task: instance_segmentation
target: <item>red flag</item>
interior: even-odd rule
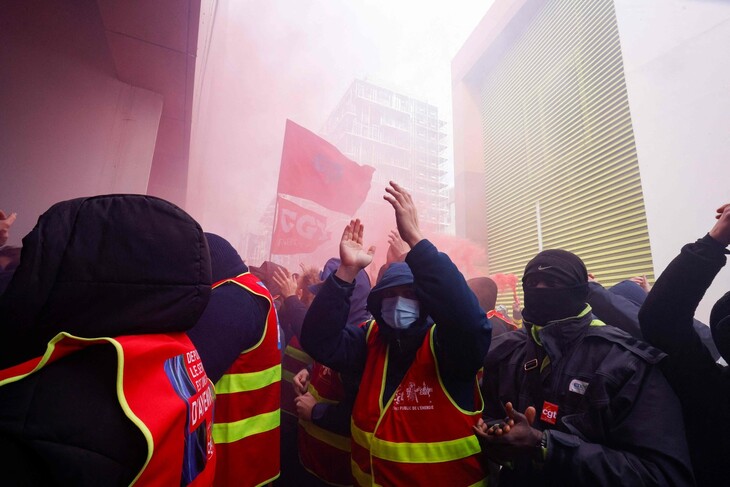
[[[330,238],[330,234],[326,231],[326,218],[318,213],[306,209],[278,196],[278,208],[275,227],[272,239],[271,254],[287,254],[310,253]]]
[[[370,188],[374,168],[370,166],[362,166],[345,157],[337,148],[308,130],[287,119],[278,186],[278,192],[311,200],[329,209],[351,215],[362,205]]]

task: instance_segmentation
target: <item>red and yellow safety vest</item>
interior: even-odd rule
[[[215,485],[234,485],[257,486],[271,482],[280,475],[280,413],[281,357],[278,348],[278,320],[270,293],[255,275],[248,273],[213,284],[213,288],[228,283],[240,286],[248,292],[265,298],[269,304],[265,329],[258,343],[249,349],[243,351],[221,379],[216,384],[217,397],[213,433],[218,457],[215,480]]]
[[[161,486],[180,485],[203,486],[212,485],[216,460],[212,437],[214,393],[196,350],[185,333],[132,335],[113,338],[81,338],[62,332],[51,340],[44,355],[4,370],[0,371],[0,386],[23,379],[61,358],[88,347],[103,344],[112,344],[117,354],[117,397],[124,413],[145,437],[147,445],[147,459],[132,483],[147,486]]]
[[[310,421],[300,419],[298,439],[300,461],[305,469],[328,484],[339,486],[353,486],[352,472],[350,462],[350,437],[340,435],[322,428]],[[339,374],[331,369],[314,361],[308,390],[318,402],[336,404],[344,398],[344,388]]]
[[[295,417],[298,417],[294,400],[296,397],[296,393],[294,389],[293,379],[296,374],[303,369],[308,367],[313,363],[313,359],[304,351],[297,337],[292,336],[284,351],[282,359],[282,378],[285,382],[281,389],[281,407],[282,411]]]
[[[356,484],[363,486],[378,485],[438,485],[461,486],[486,485],[486,474],[480,463],[481,448],[472,428],[480,418],[483,405],[475,379],[474,383],[475,405],[479,403],[479,408],[471,411],[461,409],[446,390],[439,374],[433,342],[435,325],[431,327],[417,353],[413,363],[387,404],[382,408],[382,398],[388,364],[388,345],[379,336],[377,323],[372,322],[367,335],[367,360],[359,391],[354,405],[351,429],[352,435],[352,469]]]

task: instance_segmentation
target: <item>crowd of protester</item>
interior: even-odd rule
[[[466,280],[453,261],[422,234],[415,204],[407,190],[391,181],[383,197],[393,208],[397,230],[390,232],[386,260],[373,283],[366,271],[376,253],[360,220],[352,219],[343,230],[338,254],[320,267],[289,269],[270,261],[249,267],[228,240],[203,230],[186,212],[159,198],[137,195],[106,195],[59,202],[43,214],[19,247],[6,245],[16,215],[0,211],[0,325],[5,333],[0,349],[0,445],[3,485],[274,485],[278,486],[361,485],[661,485],[728,485],[723,462],[730,452],[728,368],[718,362],[730,360],[730,291],[713,306],[708,326],[693,317],[704,294],[725,263],[730,243],[730,203],[719,208],[709,233],[682,249],[652,286],[644,276],[635,276],[606,289],[575,254],[561,249],[542,250],[528,262],[522,275],[523,304],[514,295],[512,311],[497,305],[499,285],[487,275]]]

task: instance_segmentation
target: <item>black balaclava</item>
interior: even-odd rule
[[[556,249],[541,252],[528,263],[523,276],[524,306],[523,316],[528,322],[544,326],[550,322],[576,316],[585,308],[588,289],[586,267],[580,258],[574,254],[564,250]],[[524,284],[529,280],[537,279],[546,283],[550,287],[540,288]]]
[[[713,339],[718,350],[725,361],[730,363],[730,292],[728,292],[716,302],[712,309],[710,317],[710,327]]]
[[[205,236],[207,240],[209,248],[211,260],[212,280],[215,283],[225,279],[235,277],[249,270],[237,252],[228,241],[218,235],[206,232]]]

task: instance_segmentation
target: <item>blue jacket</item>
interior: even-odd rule
[[[476,373],[481,366],[491,341],[491,326],[464,278],[446,254],[441,253],[427,240],[422,240],[407,254],[406,261],[412,272],[414,290],[422,308],[436,324],[436,350],[440,373],[448,391],[459,405],[465,408],[473,408],[473,386]],[[302,346],[316,360],[337,371],[360,377],[364,368],[367,352],[365,339],[367,328],[346,325],[353,285],[340,280],[333,274],[327,279],[314,300],[305,318],[302,330]],[[394,332],[386,335],[390,345],[388,370],[383,401],[387,402],[408,370],[427,331],[430,320],[422,320],[419,325],[399,333]],[[368,306],[375,319],[379,319],[379,293],[384,286],[376,286],[368,299]]]

